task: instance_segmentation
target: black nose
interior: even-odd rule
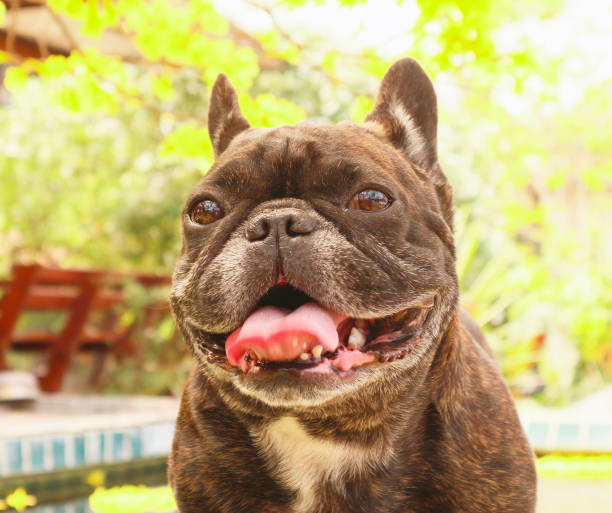
[[[279,209],[264,213],[258,215],[248,222],[246,229],[246,236],[248,240],[253,242],[270,238],[275,240],[284,237],[296,237],[306,235],[314,231],[318,225],[316,217],[310,213],[293,209]]]

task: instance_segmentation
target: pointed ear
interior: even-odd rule
[[[437,103],[434,88],[429,78],[417,61],[411,58],[405,58],[393,64],[383,78],[372,112],[366,118],[366,126],[369,125],[377,131],[382,131],[386,138],[396,147],[405,153],[409,159],[423,169],[435,186],[440,200],[442,211],[449,225],[452,226],[452,190],[438,162],[437,151]]]
[[[366,118],[366,122],[379,124],[392,144],[404,152],[412,162],[429,171],[438,165],[436,144],[437,130],[437,105],[435,92],[431,81],[417,61],[411,58],[405,58],[392,65],[382,80],[373,110]]]
[[[242,113],[239,106],[237,93],[224,73],[220,73],[214,84],[211,95],[208,114],[208,129],[214,151],[215,157],[218,157],[229,145],[232,139],[241,132],[249,128],[250,125]]]

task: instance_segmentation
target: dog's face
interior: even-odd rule
[[[375,107],[363,125],[299,126],[253,130],[240,112],[235,92],[223,74],[218,78],[212,93],[208,125],[217,161],[191,193],[183,213],[183,249],[175,271],[171,300],[176,318],[204,373],[237,400],[248,397],[271,407],[305,408],[343,399],[348,394],[378,394],[397,383],[437,344],[456,309],[457,289],[452,232],[451,190],[436,160],[436,99],[431,82],[417,63],[407,58],[393,65],[383,80]]]

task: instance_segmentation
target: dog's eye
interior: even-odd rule
[[[364,190],[356,194],[351,200],[348,206],[353,209],[357,209],[367,211],[373,211],[385,209],[391,204],[390,198],[384,193],[380,191],[372,189]]]
[[[198,203],[192,210],[190,216],[192,221],[198,224],[209,224],[221,218],[223,214],[221,207],[215,200],[207,199]]]

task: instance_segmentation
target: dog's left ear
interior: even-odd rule
[[[225,74],[221,73],[217,78],[213,86],[209,107],[208,116],[208,129],[214,152],[216,158],[227,148],[234,137],[251,126],[241,112],[236,91]]]
[[[429,78],[417,61],[411,58],[405,58],[392,65],[382,80],[373,110],[366,118],[366,125],[383,132],[386,138],[397,148],[404,152],[410,160],[423,169],[436,187],[444,216],[448,224],[452,227],[452,190],[438,162],[437,151],[437,103],[434,88]]]

